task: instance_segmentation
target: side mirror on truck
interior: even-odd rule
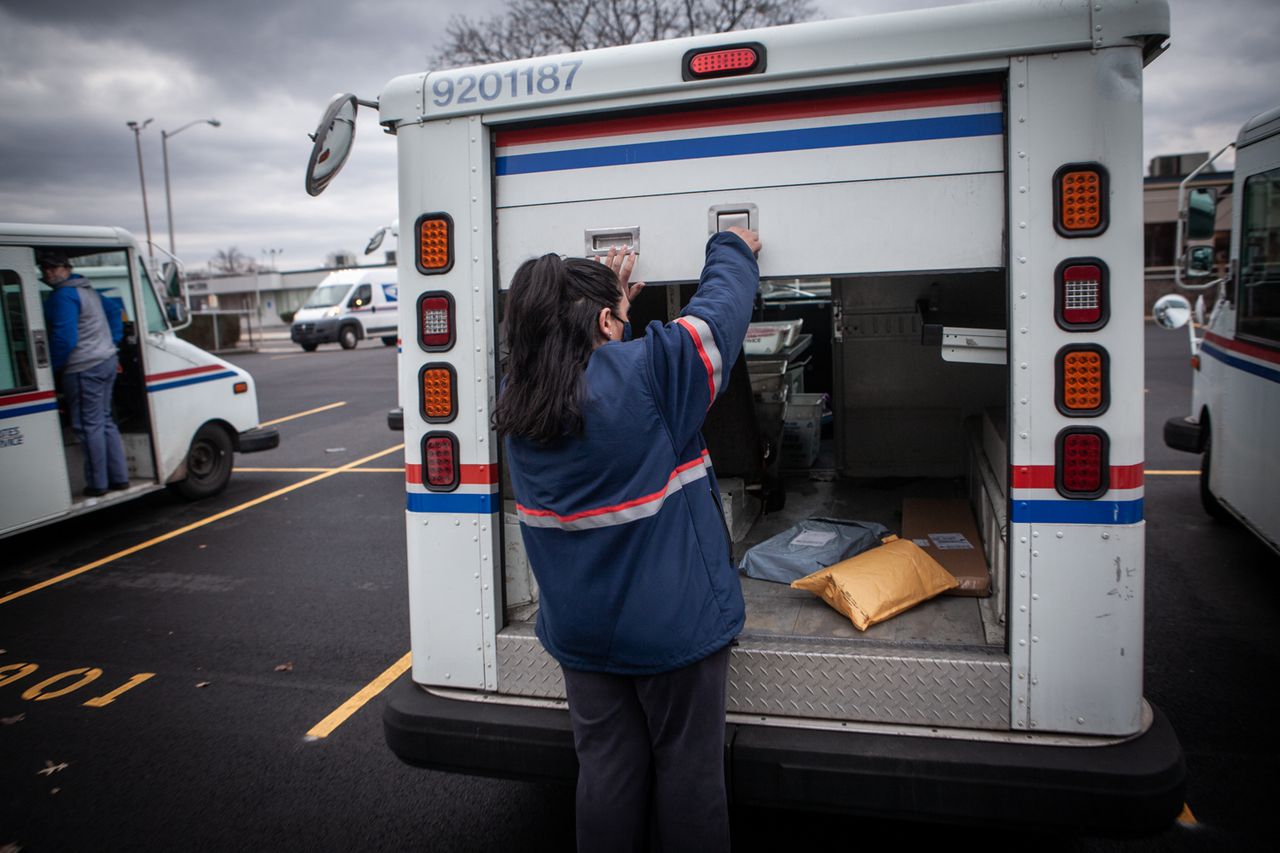
[[[1178,329],[1187,324],[1191,315],[1191,305],[1186,298],[1178,294],[1169,294],[1162,297],[1155,302],[1153,308],[1153,316],[1156,322],[1163,328],[1170,330]]]
[[[172,326],[179,328],[185,326],[189,321],[188,307],[184,299],[180,298],[174,298],[166,301],[165,305],[167,316]]]
[[[1188,278],[1203,278],[1209,276],[1213,273],[1213,266],[1214,254],[1212,245],[1189,246],[1184,254],[1183,261],[1183,274]]]
[[[1187,236],[1189,240],[1208,239],[1213,237],[1215,229],[1217,197],[1216,189],[1210,188],[1195,188],[1190,191],[1188,200],[1187,215]]]
[[[306,172],[305,187],[309,195],[316,196],[323,192],[345,163],[354,141],[358,103],[356,95],[343,93],[334,96],[327,107],[315,133],[311,135],[313,145]]]

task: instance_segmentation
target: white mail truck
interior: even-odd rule
[[[726,741],[730,796],[739,805],[834,810],[906,817],[1154,831],[1181,811],[1186,764],[1169,720],[1143,697],[1144,589],[1142,267],[1142,69],[1164,49],[1170,29],[1166,0],[1019,0],[711,35],[403,76],[389,81],[375,104],[378,123],[398,138],[401,312],[400,398],[404,407],[411,674],[392,688],[383,720],[389,746],[407,763],[462,773],[573,780],[576,767],[561,671],[534,636],[539,591],[530,579],[500,443],[489,422],[504,370],[498,323],[512,274],[523,260],[548,252],[589,256],[618,243],[637,247],[646,290],[631,308],[634,329],[678,318],[697,284],[707,234],[744,223],[762,237],[760,321],[804,320],[800,335],[763,365],[750,353],[733,370],[703,429],[720,483],[734,556],[809,517],[878,521],[897,533],[913,528],[944,562],[957,550],[979,568],[969,595],[943,595],[863,632],[811,594],[743,576],[747,624],[731,650]],[[791,469],[777,463],[777,408],[799,391],[831,400],[814,467]],[[306,180],[313,194],[330,184],[353,140],[361,100],[339,95],[321,121]]]
[[[336,270],[325,277],[294,316],[291,325],[291,340],[308,352],[314,352],[321,343],[337,342],[344,349],[354,349],[361,339],[380,338],[386,346],[396,345],[398,294],[397,272],[394,267],[380,268],[352,268]]]
[[[1216,290],[1217,298],[1200,339],[1193,339],[1191,414],[1166,422],[1164,440],[1172,448],[1201,454],[1200,493],[1205,510],[1220,520],[1239,520],[1272,549],[1280,552],[1280,425],[1280,110],[1279,106],[1252,118],[1241,128],[1237,139],[1183,181],[1182,223],[1190,243],[1184,252],[1180,280],[1189,290]],[[1230,265],[1225,277],[1212,277],[1213,227],[1217,198],[1212,189],[1185,190],[1196,175],[1232,146],[1235,150]],[[1189,323],[1192,310],[1184,297],[1174,294],[1157,301],[1156,320],[1170,329]]]
[[[144,256],[132,235],[120,228],[8,224],[0,223],[0,514],[0,537],[128,500],[167,486],[189,499],[220,493],[231,477],[234,453],[266,450],[278,446],[278,431],[260,427],[254,381],[247,372],[177,337],[174,329],[186,321],[185,301],[164,301],[147,269]],[[63,254],[112,304],[123,309],[125,334],[119,345],[119,372],[113,392],[112,411],[124,443],[129,473],[129,488],[85,498],[84,453],[68,422],[50,360],[50,340],[43,304],[52,289],[42,281],[37,263],[43,252]]]

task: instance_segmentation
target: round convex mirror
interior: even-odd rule
[[[1162,297],[1155,302],[1153,308],[1153,315],[1156,322],[1165,329],[1177,329],[1183,327],[1189,321],[1191,314],[1191,307],[1189,301],[1183,296],[1176,294],[1169,294]]]
[[[306,190],[310,196],[318,196],[343,166],[350,152],[354,140],[357,99],[353,94],[337,94],[330,102],[316,131],[312,136],[314,142],[306,173]]]
[[[387,230],[386,226],[378,230],[370,239],[365,247],[364,254],[370,254],[378,249],[381,245],[384,239]]]

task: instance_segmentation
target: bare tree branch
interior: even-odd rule
[[[431,62],[434,69],[483,64],[551,54],[587,50],[610,46],[798,22],[812,18],[817,13],[811,0],[592,0],[511,0],[506,13],[480,19],[462,15],[452,16],[446,26],[444,46]]]

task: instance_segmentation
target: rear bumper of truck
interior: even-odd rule
[[[730,798],[738,806],[843,812],[901,819],[1039,827],[1064,827],[1076,832],[1154,833],[1168,826],[1182,810],[1186,768],[1180,744],[1166,717],[1152,706],[1153,720],[1147,731],[1134,739],[1102,746],[1067,746],[791,728],[734,723],[726,726],[726,761]],[[563,709],[456,699],[424,691],[406,675],[391,688],[384,714],[385,740],[396,755],[410,765],[451,772],[573,784],[577,768],[568,713]]]
[[[1171,448],[1198,454],[1203,452],[1203,432],[1199,423],[1191,421],[1183,417],[1174,417],[1166,421],[1163,434],[1165,445]]]
[[[236,434],[234,448],[237,452],[245,453],[261,452],[279,447],[279,432],[273,427],[259,427]]]

